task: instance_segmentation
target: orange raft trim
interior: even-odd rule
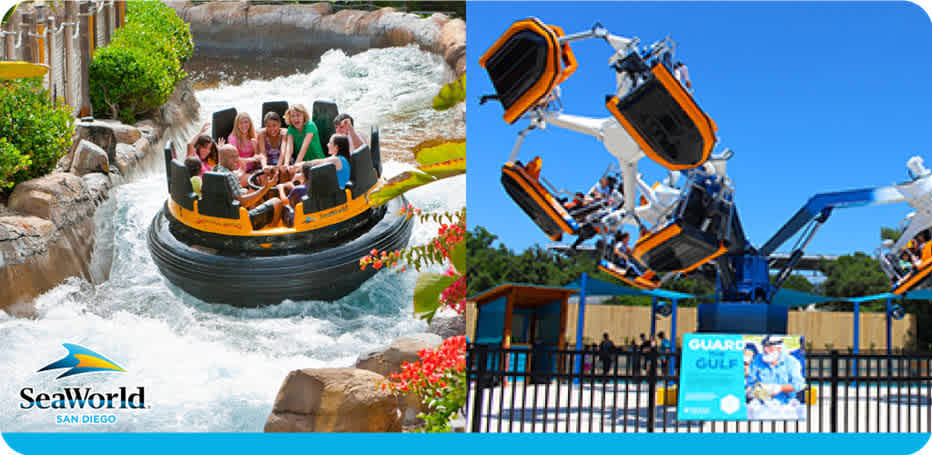
[[[695,168],[706,162],[715,144],[715,134],[717,127],[713,120],[700,109],[692,97],[672,75],[662,63],[657,63],[651,70],[655,77],[680,106],[695,125],[703,140],[702,156],[698,163],[691,165],[675,164],[668,161],[657,154],[638,131],[619,110],[617,106],[620,100],[617,96],[613,96],[605,102],[607,108],[645,153],[648,157],[670,170],[686,170]]]
[[[253,231],[247,208],[240,207],[239,217],[235,219],[209,216],[198,213],[198,200],[194,201],[193,210],[187,210],[169,197],[167,201],[169,211],[173,217],[183,224],[194,229],[205,232],[230,236],[252,237],[282,235],[311,231],[335,224],[347,220],[364,212],[370,208],[367,198],[368,192],[354,199],[351,198],[351,190],[346,190],[347,202],[318,212],[304,214],[303,203],[298,203],[295,208],[295,226],[291,228],[279,224]],[[379,186],[375,185],[370,192]]]
[[[538,206],[542,208],[545,214],[554,221],[561,230],[570,235],[574,235],[574,230],[566,220],[572,218],[560,202],[555,199],[546,189],[541,186],[537,179],[530,176],[522,166],[511,162],[508,162],[503,165],[502,172],[507,175],[521,187],[534,201]],[[547,235],[552,240],[557,242],[560,238],[560,234],[555,236]]]
[[[480,67],[485,68],[487,60],[505,45],[511,37],[522,31],[528,30],[542,36],[547,40],[549,49],[545,70],[542,76],[522,95],[507,109],[503,117],[507,123],[512,124],[529,109],[539,103],[541,99],[547,96],[558,83],[565,79],[561,79],[561,47],[558,42],[556,32],[535,18],[528,18],[514,23],[509,28],[482,56],[479,61]],[[574,63],[575,58],[571,58]]]

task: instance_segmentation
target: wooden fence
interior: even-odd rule
[[[44,82],[55,104],[60,99],[73,108],[73,114],[81,116],[92,115],[89,96],[88,68],[95,49],[109,44],[112,33],[124,23],[126,1],[64,1],[55,7],[26,3],[20,4],[13,15],[0,31],[0,60],[39,63],[49,66],[49,71],[44,78]]]
[[[600,341],[606,331],[617,345],[625,344],[626,339],[636,339],[640,333],[650,334],[650,306],[603,305],[587,303],[584,325],[584,341],[591,343]],[[804,335],[807,343],[815,350],[838,349],[844,351],[853,346],[853,312],[804,311],[789,311],[788,333],[794,335]],[[880,350],[886,348],[886,323],[884,313],[861,312],[859,350]],[[896,349],[906,348],[916,333],[916,317],[908,313],[902,320],[892,321],[892,347]],[[677,317],[677,338],[681,343],[683,333],[695,332],[697,319],[696,308],[679,307]],[[574,345],[576,337],[577,313],[577,303],[568,304],[568,320],[567,329],[568,345]],[[467,333],[473,340],[475,332],[475,304],[468,301],[466,315]],[[671,317],[656,317],[656,330],[671,334]]]

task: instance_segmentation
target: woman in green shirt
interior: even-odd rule
[[[288,126],[285,141],[285,149],[286,163],[298,165],[303,162],[315,159],[321,159],[325,157],[321,145],[316,125],[310,120],[310,116],[304,105],[296,104],[289,108],[285,115],[286,122]]]

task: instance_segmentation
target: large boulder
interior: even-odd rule
[[[107,152],[95,144],[86,140],[82,139],[74,151],[70,171],[80,176],[94,172],[99,172],[108,173],[110,160]],[[114,161],[116,156],[114,153]]]
[[[464,335],[466,331],[465,317],[448,308],[444,308],[436,313],[429,325],[428,332],[435,334],[444,339],[455,336]]]
[[[418,352],[427,348],[435,349],[442,344],[443,339],[439,336],[429,333],[419,333],[400,337],[393,341],[387,349],[362,354],[357,361],[356,368],[369,370],[389,378],[391,372],[400,372],[402,363],[407,362],[412,363],[419,360]],[[408,393],[399,397],[399,406],[402,411],[402,422],[405,426],[419,424],[418,414],[428,410],[419,397],[413,393]]]
[[[8,208],[17,212],[38,217],[50,221],[60,228],[72,225],[93,216],[95,205],[92,196],[87,189],[86,184],[82,178],[70,173],[53,173],[42,177],[19,183],[14,189],[8,202]]]
[[[92,142],[105,151],[109,160],[112,161],[115,159],[115,148],[117,143],[117,139],[113,127],[113,123],[105,121],[86,118],[76,122],[75,131],[79,140],[82,139]]]
[[[370,371],[351,368],[330,368],[326,369],[305,369],[292,371],[285,379],[277,395],[273,409],[263,430],[267,432],[396,432],[401,430],[401,418],[397,400],[390,392],[378,386],[385,378]]]
[[[460,19],[454,19],[445,23],[441,29],[440,46],[445,60],[450,67],[453,68],[458,77],[465,73],[466,55],[466,49],[465,45],[466,37],[466,26],[464,21]]]

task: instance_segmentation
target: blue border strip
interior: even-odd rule
[[[343,451],[351,448],[374,449],[381,453],[469,454],[514,451],[524,453],[574,453],[583,446],[588,453],[616,453],[621,447],[626,454],[633,451],[675,453],[681,449],[683,453],[747,454],[828,453],[850,450],[854,453],[908,454],[918,451],[930,438],[925,434],[647,434],[433,434],[337,434],[185,433],[66,434],[48,433],[8,433],[3,435],[10,447],[25,455],[50,453],[58,455],[72,453],[116,454],[173,453],[274,453],[296,448],[310,449],[317,453],[328,450]]]

